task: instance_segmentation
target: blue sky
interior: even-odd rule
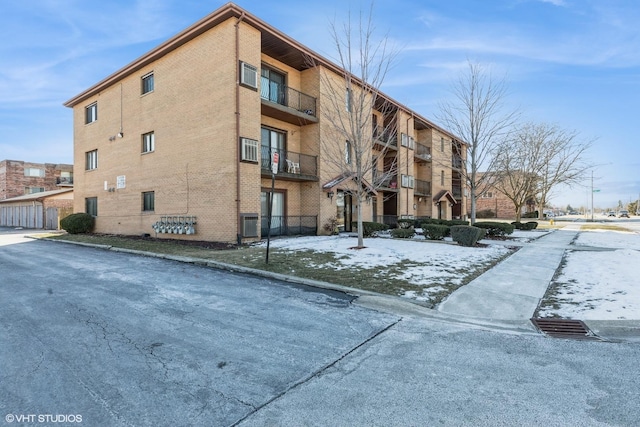
[[[466,66],[467,58],[491,67],[497,76],[506,75],[510,90],[508,105],[521,108],[524,120],[550,123],[579,132],[584,140],[595,140],[588,159],[599,166],[594,169],[595,207],[614,207],[620,200],[625,204],[640,197],[640,145],[636,130],[640,99],[640,2],[630,0],[376,0],[373,16],[379,36],[386,34],[400,50],[394,67],[382,86],[385,93],[429,119],[435,120],[438,102],[448,96],[452,78]],[[215,0],[111,0],[102,3],[83,0],[36,0],[25,2],[11,1],[3,2],[0,27],[0,158],[55,163],[73,163],[72,113],[62,103],[122,67],[227,2]],[[330,20],[342,22],[349,11],[367,10],[371,2],[343,0],[273,1],[237,0],[237,4],[322,55],[333,59],[334,51],[327,33]],[[591,197],[590,176],[586,176],[585,186],[558,190],[551,201],[558,206],[586,206]]]

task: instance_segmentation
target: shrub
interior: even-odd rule
[[[393,238],[404,238],[406,239],[414,237],[415,231],[412,227],[410,228],[402,228],[392,229],[390,233]]]
[[[496,218],[496,214],[490,209],[484,209],[477,212],[476,213],[476,218],[486,219],[487,218]]]
[[[487,221],[483,222],[477,222],[473,225],[476,227],[481,228],[486,230],[486,235],[490,237],[502,237],[513,233],[515,227],[512,224],[500,222],[492,222]]]
[[[460,225],[456,225],[451,227],[451,233],[452,239],[460,245],[465,246],[474,246],[485,234],[485,229],[479,228],[474,226]]]
[[[389,229],[389,226],[385,224],[373,222],[363,222],[363,237],[371,237],[375,232],[379,231],[383,231]],[[357,230],[357,222],[352,222],[352,227]]]
[[[451,227],[449,226],[460,225],[469,225],[469,221],[461,220],[455,220],[433,219],[428,219],[428,218],[422,220],[422,225],[427,224],[445,225]]]
[[[407,229],[411,228],[414,224],[414,220],[412,219],[399,219],[398,222],[398,228],[403,229]]]
[[[61,228],[71,234],[87,233],[92,231],[95,224],[95,220],[93,216],[89,214],[85,213],[77,213],[69,215],[61,220]]]
[[[423,223],[422,227],[425,238],[431,240],[442,240],[449,235],[450,231],[450,227],[445,225],[433,224]]]
[[[526,223],[518,222],[514,222],[510,223],[513,224],[516,229],[523,230],[532,230],[536,228],[537,226],[537,222],[531,221]]]

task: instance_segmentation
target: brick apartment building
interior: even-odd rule
[[[10,160],[2,160],[0,163],[0,200],[46,191],[51,191],[73,186],[73,165],[67,164],[34,163],[22,161]]]
[[[324,233],[323,224],[336,217],[348,231],[355,216],[355,205],[348,191],[351,179],[342,179],[329,162],[322,142],[331,136],[328,125],[322,118],[322,109],[330,105],[323,90],[323,77],[344,80],[343,70],[231,2],[65,103],[74,110],[75,211],[96,215],[96,231],[119,234],[159,233],[160,237],[234,242],[258,240],[266,231],[267,200],[271,190],[271,164],[274,152],[280,154],[274,192],[272,234],[305,232]],[[385,108],[374,112],[371,133],[371,156],[381,156],[369,180],[377,187],[363,207],[364,220],[393,223],[400,217],[461,217],[467,211],[460,176],[454,169],[460,165],[466,149],[453,135],[388,97]],[[391,122],[397,125],[392,139],[381,149],[376,131]],[[397,174],[387,174],[391,165],[397,165]]]

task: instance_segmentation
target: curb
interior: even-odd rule
[[[283,282],[340,292],[357,298],[354,303],[359,306],[384,313],[427,318],[436,321],[451,323],[483,329],[517,333],[522,334],[541,335],[530,321],[516,320],[496,320],[489,318],[467,317],[459,315],[453,316],[426,306],[418,302],[391,295],[387,295],[336,284],[277,273],[205,259],[143,251],[116,247],[109,245],[104,245],[53,239],[47,237],[25,236],[32,239],[50,241],[100,249],[185,263],[237,273],[251,275]],[[609,342],[625,342],[640,343],[640,321],[634,320],[582,320],[586,325],[598,336]]]

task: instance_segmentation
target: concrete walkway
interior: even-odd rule
[[[531,318],[561,262],[565,251],[579,232],[571,227],[554,231],[526,245],[496,266],[453,293],[438,307],[438,311],[452,315],[502,321],[527,321]]]

